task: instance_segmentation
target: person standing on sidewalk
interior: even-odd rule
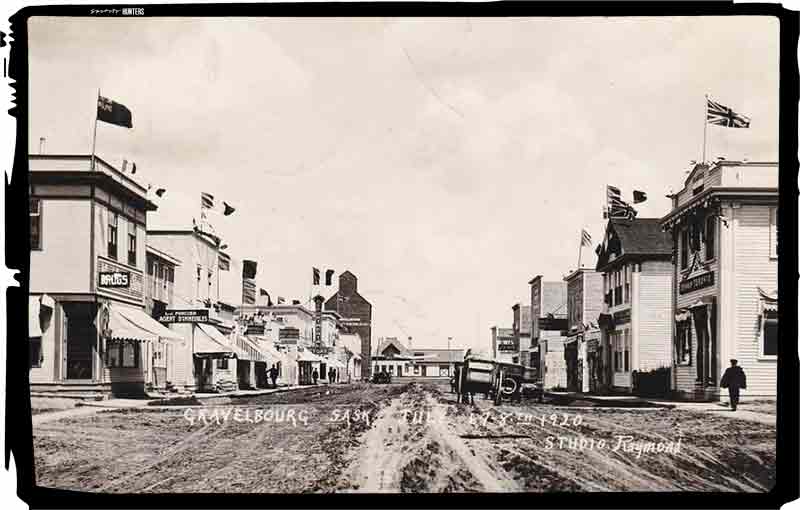
[[[275,364],[273,364],[269,371],[269,375],[272,381],[272,384],[273,388],[277,388],[276,382],[278,374],[278,370]]]
[[[742,368],[737,363],[739,362],[735,359],[730,360],[731,366],[725,370],[725,371],[720,382],[720,388],[728,388],[729,393],[731,410],[736,411],[739,401],[740,393],[740,389],[746,389],[746,376]]]
[[[317,383],[317,381],[319,377],[319,373],[317,369],[315,368],[314,368],[312,373],[313,383],[315,386]]]

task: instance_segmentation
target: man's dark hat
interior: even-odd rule
[[[730,362],[734,362],[738,363],[738,360],[736,359],[732,359],[734,358],[730,359]]]

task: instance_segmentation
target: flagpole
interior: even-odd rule
[[[705,164],[706,158],[707,129],[708,123],[708,94],[705,94],[705,111],[704,118],[703,143],[703,147],[702,158],[701,163]]]
[[[91,170],[94,171],[95,169],[95,157],[96,139],[98,119],[98,106],[100,98],[100,88],[98,88],[98,95],[97,100],[95,104],[95,114],[96,112],[93,131],[92,145],[91,164]]]
[[[581,233],[581,238],[579,248],[579,250],[578,264],[577,266],[579,270],[581,266],[581,260],[583,241],[583,233]]]

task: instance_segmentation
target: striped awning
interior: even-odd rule
[[[203,357],[235,357],[237,353],[233,346],[229,345],[226,338],[212,325],[198,323],[195,332],[193,354]]]

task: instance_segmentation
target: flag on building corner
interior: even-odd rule
[[[645,192],[636,190],[634,190],[633,193],[633,198],[634,204],[642,203],[643,202],[647,200],[647,196]]]
[[[128,108],[121,104],[102,96],[98,96],[97,119],[105,122],[124,127],[132,128],[132,116],[131,112]]]
[[[707,98],[707,121],[709,124],[735,128],[750,128],[750,119],[743,115],[736,113],[730,108],[713,101]]]
[[[201,209],[214,209],[214,199],[213,195],[205,192],[201,192]]]

